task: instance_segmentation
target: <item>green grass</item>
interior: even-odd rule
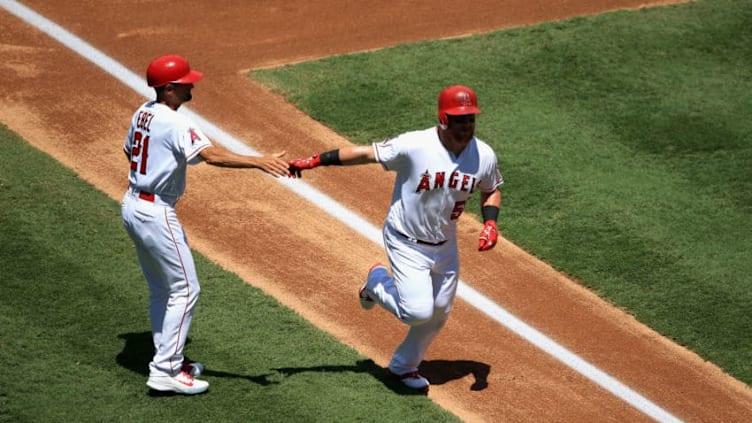
[[[387,380],[381,368],[311,325],[279,303],[198,255],[196,259],[203,290],[185,354],[207,363],[206,379],[211,383],[210,393],[196,397],[149,397],[145,384],[151,352],[147,304],[147,287],[138,267],[133,247],[121,225],[119,205],[4,128],[0,127],[0,249],[0,362],[3,370],[0,379],[0,422],[112,422],[191,421],[212,422],[457,421],[424,396],[406,395],[404,388]]]
[[[667,7],[619,12],[444,41],[413,43],[370,53],[348,55],[251,73],[309,114],[359,144],[375,141],[408,130],[431,126],[435,120],[436,95],[444,86],[458,82],[475,87],[484,113],[478,120],[478,136],[495,146],[506,180],[500,226],[505,236],[662,333],[711,360],[747,384],[752,384],[752,313],[752,119],[752,77],[752,1],[708,0]],[[469,204],[468,211],[477,210],[477,202]]]

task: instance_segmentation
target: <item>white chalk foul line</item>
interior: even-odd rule
[[[499,323],[577,372],[657,421],[664,422],[681,422],[679,419],[630,388],[584,360],[516,317],[464,282],[460,280],[457,295]],[[144,97],[151,98],[154,94],[142,77],[134,73],[86,42],[55,23],[16,1],[0,0],[0,5],[9,12],[48,35],[111,75]],[[276,179],[292,191],[306,199],[354,230],[383,247],[383,241],[380,229],[336,201],[301,180],[280,178]],[[180,111],[186,114],[203,129],[207,135],[230,150],[237,153],[258,156],[258,152],[188,108],[183,106]]]

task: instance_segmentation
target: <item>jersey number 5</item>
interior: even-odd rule
[[[466,201],[459,201],[457,202],[456,202],[453,210],[450,217],[451,220],[457,220],[463,212],[464,210]]]
[[[134,133],[133,145],[131,151],[131,158],[130,169],[134,171],[138,170],[140,174],[146,174],[148,156],[149,136],[144,136],[139,130]]]

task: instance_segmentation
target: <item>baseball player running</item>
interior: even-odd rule
[[[503,180],[494,151],[485,143],[474,136],[476,115],[482,113],[478,107],[476,94],[470,87],[455,85],[442,90],[438,99],[438,126],[411,132],[367,146],[351,146],[296,160],[289,161],[291,177],[301,177],[301,171],[319,166],[379,163],[387,170],[397,172],[392,199],[383,228],[384,243],[392,274],[384,265],[374,264],[359,292],[360,305],[367,310],[379,305],[409,326],[406,337],[393,354],[387,370],[408,387],[423,392],[428,392],[430,382],[418,372],[418,367],[432,341],[446,322],[454,300],[459,278],[459,263],[456,236],[456,222],[464,210],[466,202],[476,190],[480,192],[481,211],[485,225],[479,237],[478,251],[490,250],[496,245],[498,237],[497,222],[501,199],[500,186]]]
[[[153,390],[175,392],[188,395],[202,393],[208,389],[209,383],[197,378],[203,370],[203,364],[185,362],[183,352],[200,289],[193,258],[186,236],[175,212],[175,205],[185,189],[187,165],[194,165],[203,161],[216,166],[259,169],[275,177],[288,175],[288,163],[281,159],[284,153],[260,157],[241,156],[213,144],[196,125],[177,111],[182,104],[191,100],[193,84],[202,78],[202,73],[192,69],[183,57],[176,55],[165,55],[152,60],[147,69],[147,83],[156,91],[156,100],[144,103],[133,115],[124,148],[130,167],[128,189],[122,201],[122,216],[125,229],[134,243],[138,259],[149,288],[149,312],[155,353],[149,367],[147,386]]]

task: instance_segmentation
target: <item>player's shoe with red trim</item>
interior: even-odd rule
[[[146,384],[150,388],[156,391],[165,392],[174,392],[187,395],[199,394],[207,391],[210,383],[195,378],[189,374],[181,370],[176,376],[150,376]]]
[[[203,374],[204,370],[204,366],[201,362],[184,361],[181,368],[181,371],[185,372],[194,377],[194,378],[199,377]]]
[[[363,309],[368,310],[372,309],[375,305],[375,300],[368,295],[367,288],[368,283],[371,277],[372,273],[378,269],[381,269],[385,272],[387,272],[387,268],[379,263],[375,263],[369,270],[365,281],[359,291],[359,298],[360,304]]]
[[[421,375],[416,371],[405,373],[400,375],[393,372],[389,369],[387,369],[388,374],[396,379],[400,380],[407,388],[413,389],[422,393],[428,393],[430,386],[428,379]]]

